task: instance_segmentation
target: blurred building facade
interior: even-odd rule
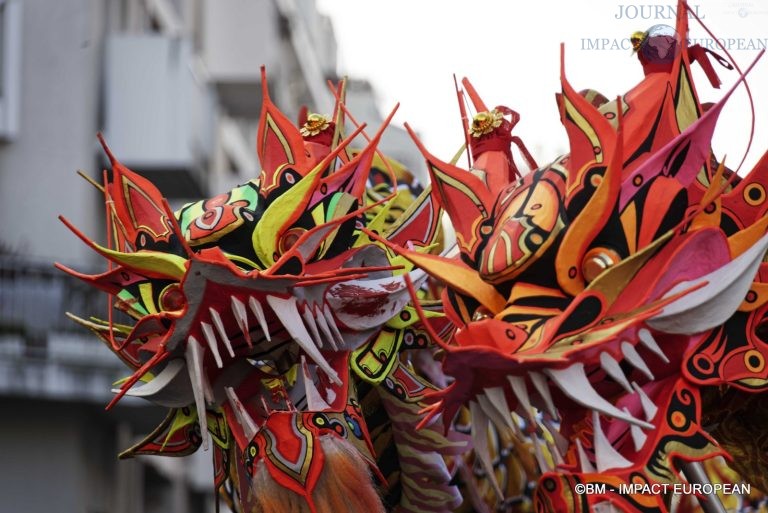
[[[124,164],[153,180],[174,205],[220,192],[258,175],[254,144],[261,101],[260,65],[266,64],[272,98],[292,118],[302,104],[329,114],[333,106],[325,82],[336,77],[336,45],[330,20],[318,12],[312,0],[0,0],[0,498],[0,511],[34,513],[52,511],[94,513],[213,512],[210,454],[200,451],[195,459],[150,458],[118,462],[116,455],[154,427],[165,413],[139,402],[123,401],[112,411],[104,412],[112,382],[127,373],[121,363],[92,336],[66,318],[66,310],[81,316],[106,315],[106,298],[53,268],[53,260],[88,273],[104,270],[104,263],[56,220],[60,213],[95,240],[104,241],[104,207],[101,193],[74,174],[78,168],[100,183],[106,162],[94,135],[101,130],[113,151]],[[359,117],[375,124],[382,117],[373,109]],[[372,106],[371,88],[360,97]]]

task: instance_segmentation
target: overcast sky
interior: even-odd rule
[[[565,42],[567,76],[576,89],[595,88],[610,98],[622,94],[642,79],[642,69],[623,40],[637,30],[645,30],[655,24],[676,24],[669,16],[676,3],[620,3],[604,0],[585,2],[554,0],[523,2],[504,0],[463,1],[459,0],[318,0],[318,8],[332,17],[339,48],[340,72],[370,79],[376,89],[380,108],[387,111],[398,101],[402,104],[394,121],[401,125],[406,120],[420,132],[429,150],[448,160],[463,142],[452,75],[469,77],[489,107],[501,104],[520,112],[522,119],[515,130],[541,164],[567,149],[565,134],[559,122],[554,96],[559,89],[559,43]],[[691,4],[715,35],[724,39],[737,63],[744,69],[758,54],[757,47],[768,45],[768,0],[736,1],[695,0]],[[728,163],[735,167],[746,147],[750,121],[745,92],[737,91],[724,112],[714,141],[717,155],[728,154]],[[764,57],[750,76],[750,84],[755,94],[757,125],[754,144],[742,175],[768,147],[768,56]],[[714,102],[723,92],[711,89],[700,70],[694,70],[701,100]],[[714,65],[726,88],[736,77],[736,73]],[[702,28],[692,19],[690,38],[709,38]]]

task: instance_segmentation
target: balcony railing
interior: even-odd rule
[[[0,394],[27,395],[54,398],[81,399],[103,401],[111,396],[110,390],[112,382],[117,378],[128,373],[123,364],[92,334],[86,329],[67,318],[65,312],[71,312],[82,317],[94,316],[106,319],[108,297],[102,292],[54,268],[52,264],[27,261],[16,257],[0,256]],[[125,318],[118,313],[117,322],[125,322]]]

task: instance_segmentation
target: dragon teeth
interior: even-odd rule
[[[578,457],[582,473],[592,473],[596,472],[595,467],[589,459],[583,447],[579,438],[576,438],[576,445]]]
[[[524,379],[518,376],[508,376],[508,381],[515,396],[525,412],[526,416],[533,422],[533,417],[532,408],[526,385]]]
[[[344,340],[339,330],[335,320],[329,306],[325,304],[322,309],[323,314],[325,318],[326,322],[335,336],[336,342],[331,342],[331,346],[336,350],[344,346]]]
[[[232,344],[227,334],[221,318],[219,313],[213,308],[209,308],[209,311],[212,318],[215,326],[231,357],[234,358],[235,355]]]
[[[485,414],[493,423],[500,432],[507,428],[512,428],[509,424],[496,408],[491,400],[487,396],[484,392],[477,396],[477,402]]]
[[[644,374],[651,380],[655,379],[653,374],[635,348],[631,343],[626,341],[621,344],[622,352],[627,360],[636,368]]]
[[[599,413],[593,410],[593,422],[594,444],[597,472],[603,472],[608,469],[617,468],[625,468],[630,467],[632,463],[621,455],[612,445],[604,433],[600,424]]]
[[[649,330],[644,328],[643,328],[638,331],[638,337],[641,343],[647,348],[659,356],[665,363],[669,363],[671,361],[669,359],[660,347]]]
[[[542,473],[548,472],[554,470],[544,455],[541,446],[541,441],[536,433],[532,433],[530,437],[533,443],[534,453],[535,458],[537,461]]]
[[[531,372],[529,375],[533,384],[537,391],[544,401],[548,412],[552,418],[556,419],[559,417],[553,401],[545,375],[535,372]]]
[[[307,303],[302,316],[305,322],[305,325],[309,327],[311,336],[316,345],[321,348],[323,347],[321,339],[318,330],[317,324],[315,320],[312,312]]]
[[[249,329],[247,312],[245,304],[236,297],[231,295],[231,306],[233,314],[240,329],[249,347],[254,346],[250,337],[250,329]]]
[[[492,406],[498,413],[506,426],[510,428],[514,433],[515,429],[510,414],[510,409],[506,399],[505,393],[501,387],[484,388],[485,395]]]
[[[251,296],[249,299],[248,303],[252,311],[256,317],[261,329],[265,335],[267,341],[271,341],[271,336],[261,303],[255,297]]]
[[[210,349],[215,361],[218,368],[221,369],[223,365],[222,359],[218,349],[218,342],[216,338],[214,333],[213,328],[210,324],[204,322],[200,322],[203,333],[205,339]]]
[[[646,440],[647,436],[642,430],[642,429],[634,425],[630,425],[630,432],[633,443],[636,451],[640,451]],[[625,406],[624,411],[629,412]]]
[[[330,409],[330,405],[325,401],[320,393],[317,389],[310,374],[305,357],[302,354],[300,362],[304,380],[305,393],[307,404],[307,409],[310,411],[324,411]]]
[[[619,384],[629,393],[633,393],[632,387],[630,386],[629,382],[620,367],[619,363],[607,352],[600,353],[601,366],[610,377]]]
[[[195,402],[204,450],[208,450],[209,443],[208,439],[207,418],[205,402],[205,398],[209,392],[209,388],[206,384],[205,371],[203,365],[203,355],[204,349],[193,335],[188,338],[185,354],[186,361]]]
[[[313,342],[302,321],[301,316],[298,311],[296,298],[292,296],[288,299],[283,299],[276,296],[272,296],[268,295],[266,299],[278,318],[291,336],[314,362],[318,366],[323,369],[332,381],[338,385],[343,384],[338,375],[323,356]]]
[[[641,405],[645,415],[646,419],[650,421],[657,414],[658,408],[655,404],[639,385],[633,381],[632,384],[633,387],[639,396]]]
[[[331,332],[330,328],[325,317],[325,316],[319,306],[315,306],[314,311],[315,316],[316,314],[317,323],[326,340],[332,345],[335,343],[334,336]]]
[[[256,435],[258,429],[256,424],[239,399],[232,387],[225,387],[225,392],[231,407],[237,419],[240,424],[247,439],[250,440]]]
[[[586,376],[583,363],[579,362],[562,369],[545,369],[545,371],[560,389],[569,397],[576,402],[591,409],[599,411],[607,415],[644,427],[651,429],[653,425],[635,418],[627,414],[599,395],[594,389]]]
[[[486,476],[496,494],[499,500],[503,500],[503,494],[495,475],[490,455],[488,444],[488,424],[489,420],[478,403],[474,401],[470,401],[471,429],[471,436],[474,450],[486,474]]]

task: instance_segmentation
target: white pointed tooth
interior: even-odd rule
[[[303,323],[297,308],[297,302],[296,298],[292,296],[288,299],[283,299],[276,296],[267,295],[267,301],[279,319],[293,339],[299,344],[304,351],[314,362],[318,366],[323,369],[332,381],[338,385],[342,385],[342,381],[334,370],[320,352],[313,342]]]
[[[628,393],[633,393],[632,387],[631,387],[618,362],[607,352],[600,353],[601,366],[611,378],[621,385]]]
[[[655,379],[653,374],[635,348],[632,343],[624,341],[621,345],[622,352],[627,360],[636,368],[644,374],[651,380]]]
[[[250,336],[250,332],[246,307],[244,303],[234,296],[231,296],[231,305],[233,314],[240,329],[248,345],[252,347],[252,342]]]
[[[511,428],[502,415],[498,411],[485,393],[482,393],[477,396],[477,402],[487,417],[491,420],[500,433]]]
[[[223,368],[223,363],[218,348],[218,342],[216,338],[214,333],[213,328],[209,323],[201,322],[201,326],[203,333],[205,339],[210,349],[215,361],[218,368]]]
[[[582,473],[594,473],[596,470],[594,466],[588,457],[583,447],[579,438],[576,438],[576,442],[577,452]]]
[[[537,391],[544,401],[548,414],[555,419],[559,418],[558,414],[553,401],[546,377],[538,372],[530,372],[529,375],[533,384]]]
[[[554,465],[556,466],[560,465],[564,463],[564,459],[559,449],[556,444],[551,442],[547,439],[546,444],[549,451],[553,458]]]
[[[642,448],[648,436],[639,427],[634,425],[630,425],[630,432],[633,442],[635,450],[638,451]],[[625,412],[629,413],[627,407],[623,408]]]
[[[523,439],[528,435],[524,435],[522,431],[521,426],[523,424],[522,420],[515,412],[511,412],[513,431],[519,439]]]
[[[649,330],[644,328],[643,328],[638,331],[638,339],[642,342],[644,346],[659,356],[665,363],[669,363],[671,361],[669,359],[660,347]]]
[[[319,305],[315,305],[314,312],[316,316],[318,326],[320,327],[320,330],[330,345],[335,345],[334,335],[332,333],[325,317]]]
[[[525,412],[527,417],[533,422],[533,412],[524,378],[517,376],[508,376],[508,381],[515,396]]]
[[[233,359],[235,355],[232,344],[227,334],[221,318],[219,313],[213,308],[209,308],[209,311],[216,327],[216,328],[230,355]]]
[[[599,395],[593,388],[584,371],[584,364],[579,362],[563,369],[545,369],[545,371],[560,389],[569,397],[576,402],[586,407],[646,428],[653,428],[653,425],[635,418],[619,409]]]
[[[307,304],[302,314],[306,326],[308,326],[310,334],[314,342],[317,346],[322,348],[322,341],[318,331],[317,323],[316,322],[313,313]]]
[[[471,429],[471,437],[475,453],[480,461],[481,465],[485,471],[486,477],[497,495],[499,500],[503,500],[503,494],[495,475],[489,451],[488,442],[488,424],[489,420],[478,403],[474,401],[470,401]]]
[[[322,310],[327,323],[331,329],[337,342],[331,344],[334,350],[339,350],[342,346],[343,348],[344,340],[339,330],[330,308],[326,303]]]
[[[533,443],[534,453],[535,458],[539,465],[541,472],[543,473],[551,471],[553,469],[549,462],[543,453],[541,446],[541,441],[535,432],[530,437]]]
[[[569,442],[560,432],[557,426],[555,426],[553,422],[545,418],[541,420],[551,435],[555,442],[555,443],[561,454],[565,454],[569,447]]]
[[[300,360],[304,381],[306,399],[308,411],[324,411],[330,409],[330,405],[323,399],[320,393],[315,386],[304,355],[302,355]]]
[[[650,421],[654,417],[658,410],[658,408],[650,398],[644,391],[637,383],[633,381],[632,384],[633,387],[638,394],[646,419]]]
[[[192,387],[204,450],[208,450],[208,439],[207,418],[205,402],[206,389],[205,380],[205,373],[203,365],[203,355],[204,349],[194,336],[189,336],[185,352],[185,357]]]
[[[231,407],[237,419],[240,424],[247,439],[250,440],[256,435],[258,429],[256,424],[237,396],[233,388],[231,387],[225,387],[225,392]]]
[[[593,420],[594,442],[597,472],[602,472],[614,468],[626,468],[631,466],[632,462],[623,457],[612,445],[605,435],[600,424],[599,413],[593,410]]]
[[[508,405],[504,391],[501,387],[493,387],[484,389],[485,394],[491,404],[504,421],[504,424],[512,430],[515,431],[510,413],[510,409]]]
[[[268,324],[265,317],[261,303],[255,297],[251,296],[248,303],[252,311],[256,317],[261,329],[264,333],[267,341],[271,341],[271,336],[269,331]]]

